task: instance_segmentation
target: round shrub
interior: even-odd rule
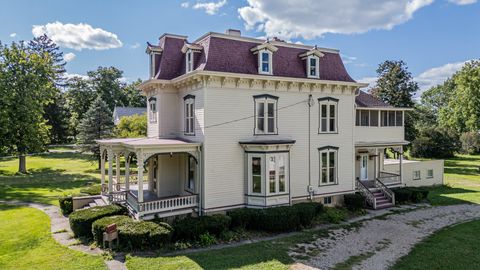
[[[303,203],[299,203],[292,206],[297,212],[297,214],[299,218],[300,225],[304,227],[308,227],[312,224],[313,220],[317,214],[317,205],[315,204],[319,204],[321,203],[316,203],[307,202]]]
[[[59,197],[59,203],[62,214],[67,215],[73,212],[73,198],[74,197],[70,196]]]
[[[122,224],[118,227],[119,234],[120,246],[125,249],[131,250],[135,250],[152,249],[158,248],[170,242],[172,231],[169,226],[162,226],[154,222],[148,221],[135,221],[131,219],[129,221]]]
[[[123,207],[116,205],[108,205],[106,206],[98,206],[86,209],[78,210],[70,214],[69,219],[70,226],[73,232],[76,237],[92,237],[92,223],[97,220],[106,216],[121,215],[127,213]]]
[[[364,208],[365,206],[365,198],[362,194],[358,193],[353,193],[355,194],[348,194],[344,195],[344,201],[346,208],[352,211],[356,211]]]
[[[409,201],[411,199],[412,195],[412,191],[408,189],[404,188],[395,188],[397,189],[392,189],[395,195],[395,202],[398,204],[405,203]]]
[[[200,235],[207,233],[207,232],[213,235],[218,236],[229,228],[231,220],[229,216],[217,214],[218,215],[195,217],[187,217],[175,220],[173,224],[174,232],[174,238],[178,240],[193,240],[195,241],[199,239]]]
[[[92,223],[92,232],[94,240],[96,241],[98,245],[101,245],[103,241],[103,233],[104,233],[107,226],[114,223],[117,225],[117,229],[122,225],[128,222],[132,221],[132,220],[129,216],[121,215],[118,215],[114,216],[109,216],[98,219]]]

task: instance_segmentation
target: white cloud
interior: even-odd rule
[[[190,3],[188,2],[183,2],[182,4],[181,2],[181,7],[184,8],[188,8],[190,5]]]
[[[423,72],[413,79],[418,83],[420,88],[420,93],[432,87],[443,83],[446,79],[450,77],[456,72],[461,69],[466,62],[456,62],[454,63],[448,63],[444,65],[437,67],[431,68]]]
[[[458,5],[466,5],[473,4],[477,2],[477,0],[447,0],[451,3]]]
[[[64,61],[69,62],[75,59],[76,57],[76,55],[75,54],[70,52],[70,53],[63,54],[65,55],[63,57]]]
[[[369,85],[364,89],[369,89],[374,87],[376,84],[376,80],[377,82],[378,77],[364,77],[355,81],[358,81],[356,82],[364,83],[368,83]]]
[[[81,78],[82,79],[87,80],[90,78],[86,75],[71,73],[65,73],[64,76],[65,80],[71,79],[77,77]]]
[[[17,35],[17,33],[12,33],[9,35],[11,38],[15,38]]]
[[[357,57],[345,55],[346,54],[341,54],[341,58],[342,58],[344,64],[349,64],[355,61],[356,59],[357,61]]]
[[[198,2],[191,7],[194,9],[204,9],[207,14],[211,15],[215,15],[219,10],[222,7],[227,3],[227,0],[220,0],[222,1],[214,2]]]
[[[306,39],[311,39],[322,36],[326,33],[337,33],[346,34],[363,33],[375,29],[391,29],[395,26],[410,20],[415,12],[423,7],[431,4],[435,0],[353,0],[349,1],[327,0],[322,1],[314,0],[299,0],[295,1],[283,0],[248,0],[248,6],[242,7],[238,9],[240,17],[245,23],[245,27],[249,30],[255,29],[269,36],[276,36],[288,39],[302,37]]]
[[[83,49],[103,50],[122,47],[123,45],[116,34],[104,30],[100,28],[93,28],[91,25],[82,23],[76,24],[65,24],[58,22],[48,23],[45,25],[33,25],[32,32],[35,37],[46,34],[56,43],[60,46],[77,50],[79,51]]]
[[[137,42],[131,45],[130,46],[131,49],[136,49],[140,47],[140,44]]]

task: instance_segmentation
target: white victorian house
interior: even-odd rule
[[[266,41],[242,36],[238,30],[228,30],[226,34],[210,32],[190,43],[185,36],[165,34],[160,37],[158,45],[148,45],[146,50],[150,59],[150,78],[139,86],[148,101],[148,138],[100,140],[103,194],[112,202],[124,203],[134,217],[145,219],[192,213],[202,215],[243,207],[257,208],[287,205],[306,200],[316,200],[328,205],[342,204],[344,194],[361,191],[372,208],[390,207],[395,201],[390,187],[443,184],[443,161],[416,162],[403,160],[403,146],[409,143],[404,138],[404,112],[409,109],[391,107],[359,89],[367,84],[355,82],[346,71],[338,50],[289,43],[276,39]],[[398,159],[386,159],[386,149],[390,149]],[[108,175],[103,174],[108,162]]]

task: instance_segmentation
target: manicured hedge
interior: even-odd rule
[[[362,194],[358,193],[353,193],[355,194],[348,194],[344,195],[344,201],[346,208],[352,211],[356,211],[365,208],[365,198]]]
[[[259,217],[259,222],[258,224],[260,228],[266,231],[277,232],[293,231],[300,227],[300,216],[298,211],[295,207],[287,206],[281,206],[279,207],[269,208],[261,211],[261,215]]]
[[[66,215],[67,215],[73,212],[73,198],[74,197],[70,196],[59,197],[59,202],[60,208],[63,214]]]
[[[175,220],[173,224],[174,232],[174,238],[178,240],[190,240],[197,241],[202,234],[209,233],[213,235],[218,236],[229,228],[231,221],[231,217],[224,215],[216,214],[218,215],[195,217],[187,217]]]
[[[76,237],[92,237],[92,223],[98,219],[108,216],[119,215],[125,214],[126,212],[124,208],[120,206],[116,205],[109,205],[105,206],[98,206],[86,209],[78,210],[70,214],[69,219],[70,226]]]
[[[96,242],[101,245],[103,241],[103,233],[109,224],[116,223],[119,234],[120,249],[132,250],[153,249],[158,248],[170,242],[171,235],[173,230],[171,226],[165,223],[157,223],[149,221],[136,221],[127,216],[109,216],[96,220],[92,225],[92,233]]]
[[[417,203],[422,201],[423,200],[428,198],[429,190],[424,188],[418,187],[406,187],[404,188],[397,188],[393,189],[393,190],[395,194],[395,199],[396,203],[400,204],[403,203],[412,202]]]
[[[80,189],[80,193],[84,194],[93,195],[100,195],[101,193],[101,185],[97,185],[97,184],[95,185],[91,185],[87,187]]]
[[[320,204],[314,204],[306,202],[307,203],[299,203],[292,206],[296,210],[299,217],[299,222],[302,227],[307,227],[311,226],[312,223],[317,214],[317,205],[322,205]]]

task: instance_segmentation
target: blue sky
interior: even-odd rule
[[[349,1],[327,0],[299,0],[295,1],[281,0],[252,0],[244,1],[222,0],[142,1],[105,0],[99,1],[32,1],[20,0],[10,1],[2,0],[0,12],[0,40],[4,43],[31,39],[34,34],[47,33],[59,44],[69,60],[66,71],[70,74],[83,74],[100,66],[115,66],[123,70],[125,78],[131,81],[137,78],[146,79],[148,71],[148,61],[145,51],[146,41],[156,43],[160,35],[164,32],[187,35],[191,41],[208,31],[223,32],[228,28],[241,29],[242,35],[256,37],[277,36],[289,41],[340,49],[349,73],[357,80],[369,82],[374,78],[377,65],[387,59],[404,60],[423,89],[441,82],[461,67],[463,62],[480,57],[480,4],[475,0],[353,0]]]

